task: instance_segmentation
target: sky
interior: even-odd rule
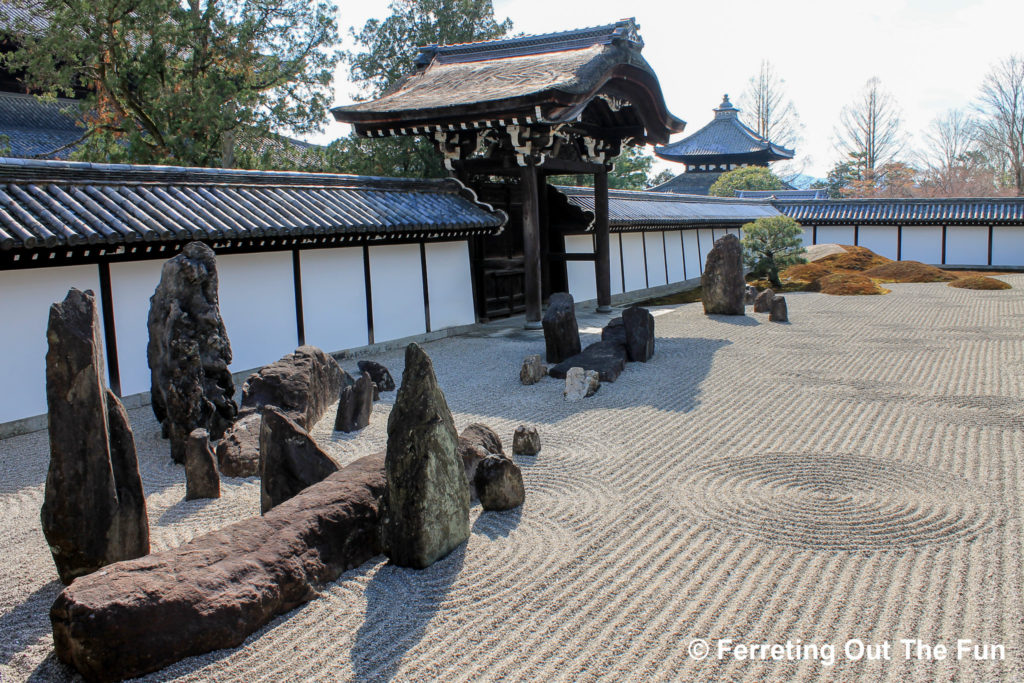
[[[630,0],[494,0],[496,18],[512,18],[515,32],[543,33],[610,23],[622,18],[635,17],[645,44],[643,54],[657,74],[670,112],[688,122],[685,131],[672,137],[673,142],[705,126],[726,92],[735,103],[764,58],[773,64],[804,125],[797,155],[807,157],[805,173],[822,178],[841,156],[835,149],[835,130],[842,108],[855,99],[868,79],[876,75],[897,100],[911,145],[922,143],[922,133],[932,120],[950,108],[970,108],[984,77],[993,64],[1015,52],[1024,54],[1024,0],[861,0],[840,3],[829,0],[731,0],[726,2]],[[346,34],[349,26],[361,27],[368,18],[388,16],[388,0],[337,0],[340,25]],[[350,103],[355,90],[342,65],[335,82],[335,105]],[[310,140],[324,143],[349,133],[349,126],[332,122],[325,133]],[[660,161],[657,167],[682,170],[680,165]]]

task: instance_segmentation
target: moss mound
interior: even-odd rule
[[[836,295],[873,295],[884,294],[889,291],[867,276],[857,273],[834,273],[819,279],[816,283],[821,293]]]
[[[832,273],[832,269],[826,265],[819,262],[812,262],[808,263],[793,265],[780,272],[780,280],[791,280],[812,283]]]
[[[878,280],[887,282],[908,283],[947,282],[955,280],[956,276],[939,268],[916,261],[905,261],[895,262],[891,261],[874,267],[862,272],[866,276]]]
[[[957,279],[949,283],[949,286],[959,288],[977,290],[999,290],[1012,289],[1011,285],[1003,281],[993,278],[985,276],[976,275]]]
[[[832,272],[839,271],[865,271],[891,262],[890,260],[864,247],[848,245],[841,245],[847,253],[829,255],[813,263],[824,265]]]

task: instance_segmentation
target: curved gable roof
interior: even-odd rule
[[[721,105],[715,109],[715,119],[693,134],[677,142],[656,148],[655,154],[664,159],[688,164],[764,162],[793,158],[793,151],[772,143],[741,122],[738,116],[739,110],[733,107],[726,94]]]

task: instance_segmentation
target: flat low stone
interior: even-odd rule
[[[549,303],[542,320],[545,340],[546,360],[550,363],[559,363],[568,358],[580,353],[581,345],[575,311],[573,298],[570,293],[563,292],[552,294],[549,299]]]
[[[223,438],[217,443],[216,452],[219,469],[223,476],[234,477],[244,477],[257,476],[259,469],[259,439],[262,417],[259,412],[254,411],[243,415],[228,429]]]
[[[598,373],[592,370],[584,370],[583,368],[573,367],[567,373],[565,380],[565,388],[563,392],[564,398],[568,401],[577,401],[592,396],[600,387],[600,383]]]
[[[654,355],[655,345],[655,319],[648,309],[637,306],[631,306],[623,312],[623,318],[626,343],[627,359],[634,362],[646,362]]]
[[[535,426],[519,425],[516,429],[513,436],[513,454],[533,456],[540,452],[541,448],[541,442],[539,434]]]
[[[754,312],[761,313],[769,313],[771,309],[771,304],[774,297],[774,291],[769,288],[760,292],[756,297],[754,303]]]
[[[337,464],[321,449],[304,429],[274,406],[265,406],[260,435],[261,512],[265,513],[310,486],[323,480],[338,470]]]
[[[275,405],[305,429],[312,429],[326,411],[338,398],[343,381],[343,371],[333,358],[317,347],[307,345],[250,375],[243,386],[242,409],[247,412],[261,409],[266,405]]]
[[[593,370],[597,372],[602,382],[614,382],[619,376],[625,367],[627,359],[626,347],[614,341],[605,341],[594,342],[580,353],[556,365],[549,368],[549,375],[555,378],[564,379],[569,369],[573,367],[580,367],[586,370]]]
[[[535,354],[525,358],[520,370],[520,382],[524,385],[532,385],[537,383],[547,375],[547,368],[543,363],[540,355]]]
[[[380,553],[380,504],[385,488],[383,452],[360,459],[260,517],[247,518],[169,550],[111,565],[102,572],[79,578],[59,595],[50,612],[56,656],[91,681],[117,681],[155,671],[186,657],[237,646],[272,619],[315,597],[319,587]]]
[[[774,298],[771,303],[771,307],[769,315],[769,321],[776,322],[788,322],[788,311],[785,297],[779,296]]]
[[[394,391],[396,387],[393,377],[385,366],[374,361],[363,360],[358,362],[358,367],[361,373],[365,372],[369,374],[372,380],[377,386],[379,391],[387,392]]]
[[[475,484],[477,495],[484,510],[491,510],[498,511],[512,509],[521,505],[525,498],[525,490],[520,468],[508,457],[497,455],[488,455],[477,467],[475,475]]]
[[[210,443],[209,434],[205,429],[197,428],[190,433],[186,448],[185,464],[186,482],[186,500],[209,498],[220,498],[220,480],[216,465],[216,459]]]

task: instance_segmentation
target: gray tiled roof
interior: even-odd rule
[[[772,143],[741,122],[738,117],[738,110],[733,107],[726,96],[721,106],[715,109],[715,118],[701,129],[681,140],[655,149],[655,155],[669,160],[692,164],[729,162],[731,158],[763,157],[764,162],[776,159],[793,158],[793,151]]]
[[[726,224],[737,225],[752,221],[762,217],[780,215],[770,203],[760,200],[752,200],[682,195],[664,192],[609,190],[609,226],[614,233],[655,228],[684,228]],[[594,213],[594,196],[592,187],[557,187],[559,191],[566,195],[570,204],[590,213]]]
[[[8,137],[9,156],[20,157],[33,157],[48,154],[78,140],[86,130],[76,124],[78,101],[62,98],[51,101],[43,101],[31,95],[19,93],[0,92],[0,133]],[[66,149],[57,155],[65,159],[72,150]]]
[[[804,224],[839,224],[852,225],[875,224],[911,224],[932,225],[955,224],[1024,224],[1024,197],[1008,198],[967,198],[800,200],[777,199],[772,202],[782,213]]]
[[[146,241],[179,241],[197,239],[246,239],[266,237],[317,237],[337,235],[363,239],[478,234],[495,234],[505,223],[506,215],[474,200],[475,196],[454,179],[418,180],[322,174],[122,165],[0,159],[0,250],[95,244],[113,245]]]
[[[736,196],[741,198],[778,199],[828,199],[828,194],[827,190],[819,189],[783,189],[781,190],[735,190]]]
[[[665,182],[652,188],[651,191],[658,192],[668,192],[680,194],[701,195],[708,195],[711,185],[725,172],[684,172]]]

